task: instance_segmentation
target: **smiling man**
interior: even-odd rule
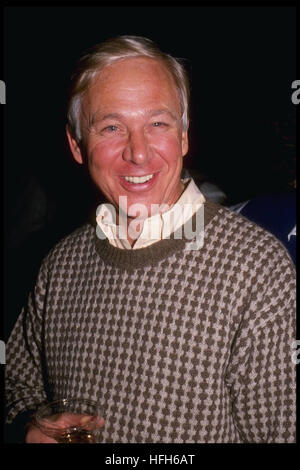
[[[79,228],[54,247],[42,263],[35,289],[17,322],[7,346],[7,380],[8,422],[32,412],[40,403],[54,399],[75,397],[96,400],[101,404],[105,420],[102,436],[103,442],[208,442],[212,443],[253,442],[295,442],[295,365],[292,360],[295,337],[295,268],[285,249],[273,236],[242,217],[204,198],[192,179],[181,179],[183,159],[188,150],[188,80],[181,62],[162,52],[147,38],[124,36],[99,44],[80,60],[72,80],[68,113],[67,136],[74,159],[88,168],[91,179],[107,201],[97,208],[94,221]],[[25,437],[28,443],[53,442],[31,424]]]
[[[105,68],[94,81],[83,97],[81,127],[83,131],[84,150],[80,146],[77,140],[68,129],[68,137],[74,158],[80,163],[84,163],[85,155],[91,177],[107,199],[117,208],[121,208],[126,215],[135,218],[138,214],[140,220],[153,216],[156,212],[172,206],[178,200],[184,189],[184,185],[180,178],[182,167],[182,158],[188,151],[187,129],[183,127],[179,94],[171,74],[162,62],[148,57],[135,57],[118,61]],[[133,242],[128,233],[126,238]]]

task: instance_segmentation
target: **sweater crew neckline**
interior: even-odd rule
[[[118,248],[110,244],[107,238],[101,240],[95,232],[96,244],[96,249],[98,254],[102,260],[111,265],[119,268],[130,269],[134,269],[143,268],[158,263],[179,251],[181,251],[187,243],[191,241],[184,237],[184,231],[180,228],[181,234],[183,231],[183,236],[177,239],[175,234],[171,234],[170,238],[161,240],[147,247],[134,250],[130,250]],[[211,201],[206,201],[203,206],[204,208],[204,230],[214,217],[220,210],[221,206]],[[197,212],[192,218],[194,224],[197,216]]]

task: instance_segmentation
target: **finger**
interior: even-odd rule
[[[34,426],[31,426],[26,434],[25,439],[25,443],[53,443],[57,444],[57,441],[41,432],[39,429]]]
[[[83,427],[87,430],[91,430],[96,429],[103,427],[105,422],[103,417],[100,417],[96,415],[79,414],[67,413],[61,413],[63,414],[52,416],[51,415],[50,420],[46,419],[40,421],[41,426],[46,429],[48,427],[53,430],[56,429],[58,430],[78,427]]]

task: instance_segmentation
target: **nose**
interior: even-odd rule
[[[143,132],[144,131],[134,131],[129,134],[127,143],[125,148],[123,152],[123,159],[128,162],[131,162],[135,164],[140,165],[146,163],[150,157],[149,152],[149,148],[147,139]]]

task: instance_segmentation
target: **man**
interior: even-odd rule
[[[10,420],[48,400],[75,396],[99,401],[104,412],[103,442],[295,442],[295,367],[292,358],[295,335],[295,273],[293,264],[282,245],[272,236],[240,216],[205,199],[192,180],[181,180],[182,160],[188,149],[188,87],[184,69],[178,61],[162,52],[148,39],[133,37],[119,37],[97,46],[81,60],[73,78],[68,117],[67,135],[72,153],[76,161],[87,166],[92,180],[108,201],[97,209],[96,227],[88,223],[64,239],[51,251],[42,264],[34,292],[17,323],[7,346],[7,391]],[[49,442],[48,438],[31,425],[25,442]]]

